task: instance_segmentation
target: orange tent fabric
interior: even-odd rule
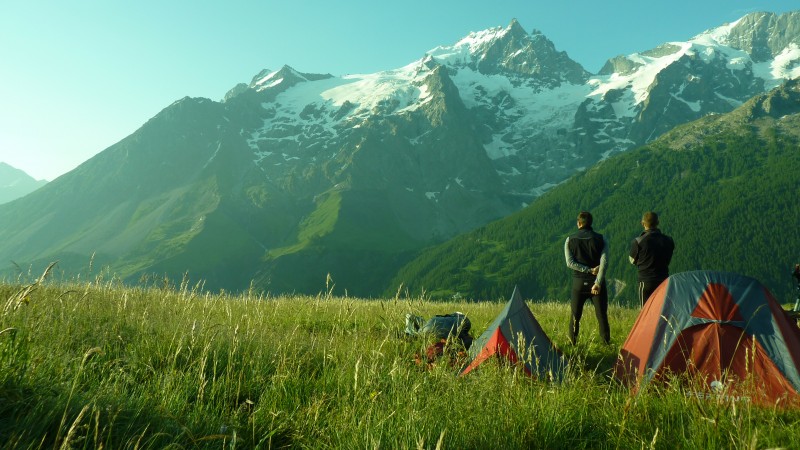
[[[622,348],[614,372],[616,379],[636,389],[653,380],[658,380],[670,375],[685,374],[697,382],[695,394],[703,397],[721,395],[729,398],[747,400],[764,405],[800,405],[800,330],[789,318],[767,289],[754,279],[736,274],[708,271],[696,271],[673,275],[661,284],[646,303]]]

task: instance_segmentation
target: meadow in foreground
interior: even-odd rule
[[[746,404],[700,399],[671,384],[652,386],[636,396],[610,379],[610,368],[639,311],[611,305],[612,346],[600,344],[592,311],[585,313],[580,344],[574,347],[567,342],[568,302],[528,302],[543,329],[570,360],[567,378],[559,384],[533,380],[512,365],[492,363],[467,376],[457,377],[458,368],[442,362],[429,368],[416,365],[414,358],[428,342],[403,338],[404,316],[409,312],[425,317],[457,311],[468,314],[476,338],[502,309],[505,300],[471,303],[435,303],[420,299],[363,300],[329,295],[270,297],[254,294],[208,294],[189,286],[126,287],[100,278],[87,283],[0,284],[0,448],[103,448],[107,449],[216,448],[665,448],[800,448],[800,411],[762,408]]]

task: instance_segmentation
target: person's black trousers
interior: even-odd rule
[[[663,280],[648,280],[644,281],[640,280],[638,284],[638,293],[640,301],[640,305],[643,307],[645,303],[649,298],[650,296],[655,290],[663,281]]]
[[[571,316],[569,333],[569,337],[572,344],[576,344],[579,332],[580,322],[583,312],[584,305],[587,300],[591,299],[595,312],[599,327],[599,332],[603,340],[606,344],[610,343],[610,330],[607,313],[608,305],[608,296],[605,282],[602,283],[599,295],[592,295],[591,289],[595,281],[573,277],[573,284],[571,292]]]

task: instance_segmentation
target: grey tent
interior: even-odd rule
[[[497,356],[522,365],[528,375],[544,379],[559,381],[563,378],[566,366],[562,353],[555,347],[523,300],[516,285],[512,295],[505,307],[483,334],[474,341],[469,351],[470,361],[462,370],[460,374],[462,376],[470,372],[492,356]]]

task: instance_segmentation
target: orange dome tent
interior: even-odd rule
[[[692,395],[703,397],[723,396],[727,398],[750,400],[758,404],[800,405],[800,331],[765,287],[754,279],[736,274],[707,271],[693,271],[674,275],[665,280],[649,298],[622,347],[614,371],[616,379],[636,389],[655,379],[660,379],[669,374],[686,374],[698,382]]]

